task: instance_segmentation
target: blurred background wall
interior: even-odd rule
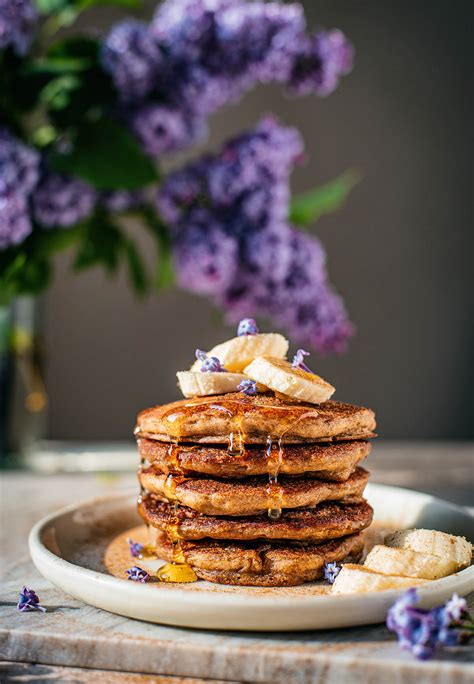
[[[262,88],[248,95],[240,104],[219,112],[211,121],[211,135],[206,147],[214,148],[229,135],[256,122],[262,113],[272,111],[301,130],[307,145],[308,163],[293,174],[294,191],[303,191],[330,180],[348,168],[358,168],[364,176],[342,211],[320,220],[313,229],[327,248],[331,278],[345,299],[358,332],[345,356],[311,359],[311,367],[338,387],[336,398],[366,404],[377,410],[380,436],[394,438],[472,438],[473,335],[472,300],[472,223],[470,130],[472,125],[471,72],[472,1],[466,0],[308,0],[304,3],[310,26],[340,27],[356,45],[356,70],[328,100],[314,98],[286,99],[278,88]],[[143,301],[135,300],[122,277],[110,281],[99,271],[80,276],[70,275],[68,259],[58,260],[55,281],[46,298],[44,323],[48,356],[47,383],[50,399],[48,436],[60,439],[130,439],[135,413],[145,406],[178,398],[174,372],[190,365],[195,347],[207,348],[233,334],[206,300],[173,290]],[[95,30],[108,25],[115,14],[104,10],[84,16],[83,26]]]

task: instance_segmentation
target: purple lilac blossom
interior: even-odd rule
[[[292,367],[298,369],[304,370],[304,371],[309,373],[313,373],[309,367],[308,367],[304,361],[304,357],[311,355],[303,349],[298,349],[292,361]]]
[[[0,249],[4,249],[10,246],[21,243],[32,231],[32,227],[29,216],[27,201],[21,194],[2,192],[2,184],[0,180]]]
[[[137,566],[134,566],[126,571],[128,576],[128,580],[137,581],[142,583],[146,583],[149,579],[149,575],[146,571],[141,568]]]
[[[234,239],[226,234],[221,226],[213,221],[213,216],[208,213],[206,209],[196,208],[189,217],[189,224],[181,230],[175,241],[174,248],[174,262],[177,274],[178,283],[185,289],[190,289],[200,294],[215,295],[230,285],[234,277],[237,260],[237,245]]]
[[[241,336],[258,335],[259,331],[255,320],[251,318],[244,318],[239,322],[237,330],[237,336]]]
[[[132,538],[128,538],[127,541],[129,545],[129,548],[131,556],[140,558],[141,557],[141,553],[144,545],[138,542],[133,542]]]
[[[46,608],[40,605],[39,598],[34,590],[33,590],[24,586],[19,594],[19,600],[17,606],[17,610],[21,612],[34,611],[46,612]]]
[[[147,24],[134,20],[126,20],[114,26],[106,37],[101,48],[101,61],[104,68],[110,74],[121,99],[127,101],[145,97],[150,91],[157,87],[159,81],[163,60],[159,46],[150,35]]]
[[[468,613],[468,607],[466,599],[461,597],[456,593],[454,593],[449,601],[445,605],[445,609],[446,615],[449,620],[453,622],[458,622],[462,620]]]
[[[20,193],[24,195],[29,194],[36,184],[39,176],[39,154],[33,149],[27,146],[10,134],[8,130],[4,128],[0,128],[0,177],[5,191]]]
[[[111,191],[106,191],[100,194],[100,203],[111,212],[119,213],[127,211],[135,208],[142,204],[145,198],[142,190],[136,190],[132,191],[128,190],[115,190]]]
[[[209,114],[226,103],[236,99],[258,82],[274,81],[288,83],[295,92],[314,92],[325,95],[336,86],[340,76],[350,70],[352,63],[352,49],[340,30],[321,31],[313,36],[307,36],[303,11],[299,3],[263,2],[246,2],[242,0],[167,0],[158,7],[150,26],[134,21],[126,21],[117,25],[106,38],[102,51],[102,65],[110,73],[123,99],[143,98],[152,91],[163,101],[179,103],[197,113]]]
[[[329,31],[322,31],[305,38],[300,45],[300,53],[293,64],[293,68],[289,83],[289,87],[292,92],[299,95],[314,93],[321,96],[327,96],[336,89],[342,76],[347,74],[351,71],[353,63],[353,48],[341,31],[334,29]]]
[[[324,574],[324,578],[331,584],[333,584],[337,576],[341,570],[341,566],[334,562],[327,562],[324,566],[323,572]]]
[[[249,73],[249,85],[256,81],[267,82],[275,81],[284,82],[289,79],[295,57],[298,53],[298,45],[306,27],[302,7],[297,3],[285,5],[277,2],[254,2],[227,8],[218,16],[217,27],[217,36],[221,50],[227,61],[226,70],[230,73]]]
[[[90,215],[96,202],[97,196],[93,188],[82,180],[55,173],[46,173],[39,183],[32,196],[33,216],[43,227],[66,227],[71,226]]]
[[[0,50],[11,47],[16,54],[23,57],[28,51],[32,42],[35,25],[37,21],[38,16],[31,0],[0,0]]]
[[[303,143],[297,131],[279,126],[273,118],[267,117],[255,128],[227,143],[219,154],[205,157],[177,172],[170,174],[161,187],[157,197],[157,208],[171,229],[178,281],[184,288],[209,295],[225,310],[229,323],[251,315],[269,315],[280,325],[288,329],[298,342],[310,344],[319,351],[342,351],[352,331],[342,300],[332,289],[327,280],[325,252],[318,240],[291,227],[288,223],[289,179],[292,168],[303,156]]]
[[[255,381],[249,379],[247,380],[243,380],[238,384],[237,389],[248,396],[257,395],[257,385]]]
[[[146,153],[153,157],[157,157],[184,149],[203,136],[205,132],[205,126],[202,120],[188,113],[184,109],[151,103],[135,110],[130,116],[130,121],[132,129],[141,143]]]
[[[227,372],[226,368],[223,366],[217,357],[209,357],[203,350],[196,349],[195,355],[197,360],[198,360],[202,363],[200,370],[202,372]]]
[[[396,601],[388,611],[386,623],[389,630],[396,633],[401,648],[409,651],[416,657],[423,660],[430,658],[443,646],[454,646],[461,642],[462,619],[470,620],[470,617],[466,610],[467,606],[466,602],[455,594],[445,605],[429,610],[418,608],[419,598],[418,592],[414,588],[409,590]]]

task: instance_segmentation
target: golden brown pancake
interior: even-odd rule
[[[291,542],[232,542],[212,540],[194,541],[182,541],[181,547],[184,557],[200,579],[223,584],[259,586],[292,586],[318,579],[322,576],[325,562],[338,562],[345,560],[358,562],[363,548],[363,535],[358,533],[319,544]],[[156,544],[157,556],[170,562],[173,558],[172,544],[160,537]]]
[[[330,401],[317,405],[306,403],[289,403],[271,394],[262,394],[247,396],[241,393],[186,399],[144,410],[137,417],[136,435],[164,441],[182,441],[221,444],[266,443],[269,438],[286,443],[297,443],[361,439],[374,436],[375,422],[374,412],[369,409],[338,402]]]
[[[314,508],[283,511],[278,519],[270,519],[266,513],[253,516],[231,517],[203,515],[185,506],[176,507],[153,495],[146,495],[138,502],[138,512],[145,522],[165,533],[171,527],[174,533],[187,540],[194,540],[206,538],[225,540],[254,540],[258,539],[314,541],[318,541],[341,537],[363,530],[371,524],[373,511],[369,504],[363,499],[333,503],[324,503]]]
[[[151,467],[143,470],[138,475],[141,485],[145,490],[181,504],[207,515],[253,515],[272,508],[283,509],[299,508],[308,506],[312,507],[324,501],[335,501],[354,496],[358,497],[362,495],[370,474],[362,468],[357,468],[345,482],[336,482],[324,481],[307,476],[301,477],[283,476],[278,478],[278,483],[269,483],[268,477],[262,476],[234,481],[205,478],[187,478],[159,473]]]
[[[188,475],[203,474],[223,478],[237,478],[268,474],[268,458],[266,446],[248,446],[239,454],[231,453],[223,446],[180,444],[158,441],[139,437],[137,440],[140,457],[152,463],[154,467],[167,474],[171,472]],[[360,461],[368,456],[372,446],[366,441],[346,441],[321,444],[282,445],[279,472],[283,474],[297,475],[311,472],[316,477],[327,480],[342,481],[346,480]]]

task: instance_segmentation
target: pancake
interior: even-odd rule
[[[167,502],[153,495],[148,495],[139,500],[138,511],[145,523],[165,533],[171,528],[181,538],[187,540],[196,540],[206,538],[225,540],[254,540],[258,539],[316,541],[342,537],[362,530],[368,527],[372,521],[373,511],[370,505],[363,499],[333,503],[324,503],[314,508],[283,511],[279,519],[272,519],[265,513],[254,516],[230,517],[206,516],[186,507],[180,506],[176,508]]]
[[[232,482],[207,478],[184,478],[180,476],[170,476],[157,472],[152,467],[139,471],[138,475],[140,483],[145,490],[181,504],[207,515],[251,515],[272,509],[288,509],[315,506],[323,501],[338,500],[353,496],[361,497],[368,480],[369,473],[362,468],[357,468],[345,482],[329,482],[306,476],[302,477],[281,476],[276,483],[269,483],[268,476],[243,479]]]
[[[266,447],[253,446],[247,447],[239,454],[231,453],[224,447],[209,445],[173,444],[139,437],[137,441],[140,456],[153,464],[155,468],[166,474],[171,472],[185,474],[203,474],[223,478],[237,478],[268,474],[268,458]],[[326,480],[343,481],[347,479],[360,461],[368,456],[372,446],[366,441],[348,441],[322,444],[282,445],[279,472],[283,474],[298,475],[311,472],[315,477]]]
[[[266,443],[269,439],[286,443],[300,443],[325,441],[362,439],[374,436],[375,422],[374,412],[369,409],[338,402],[330,401],[317,405],[301,402],[290,403],[272,394],[262,394],[247,396],[241,393],[230,394],[179,400],[172,403],[147,409],[138,414],[135,432],[139,436],[166,441],[185,441],[201,443],[229,444],[231,448],[236,445],[240,449],[243,444],[255,443],[260,444]]]
[[[192,541],[182,541],[181,550],[186,560],[200,579],[222,584],[254,586],[293,586],[318,579],[323,576],[324,563],[329,562],[339,562],[345,560],[355,562],[360,558],[363,548],[363,537],[361,533],[352,535],[318,544],[291,542],[256,542],[240,543],[214,540]],[[171,542],[162,537],[157,539],[156,550],[158,557],[168,561],[173,560],[173,548]]]

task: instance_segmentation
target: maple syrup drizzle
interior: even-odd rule
[[[182,474],[183,471],[179,459],[179,444],[176,442],[170,442],[167,452],[168,459],[167,460],[167,465],[170,472],[174,474]]]
[[[228,452],[239,456],[245,453],[246,436],[243,426],[247,411],[251,411],[254,406],[243,397],[238,399],[225,399],[225,405],[218,403],[211,403],[203,401],[189,402],[180,409],[172,409],[163,415],[163,420],[171,424],[170,435],[176,442],[170,445],[169,454],[173,470],[176,465],[176,473],[182,472],[173,449],[179,442],[181,425],[190,413],[204,413],[211,410],[228,415],[230,419],[228,439]],[[279,435],[276,449],[269,434],[267,441],[267,465],[269,482],[267,488],[269,501],[268,516],[272,519],[278,519],[281,515],[281,506],[283,499],[283,489],[277,481],[283,458],[283,436],[289,432],[303,419],[316,413],[314,409],[306,411],[292,419],[296,410],[291,406],[259,406],[257,410],[263,414],[279,414],[279,422],[284,428]],[[161,568],[157,574],[158,579],[168,582],[181,582],[196,581],[197,577],[192,569],[186,562],[179,533],[178,503],[174,501],[174,516],[167,526],[167,535],[173,545],[173,560]],[[166,497],[172,501],[175,494],[176,482],[171,472],[165,484]]]
[[[283,457],[283,450],[281,442],[281,437],[278,441],[278,446],[276,449],[270,436],[267,439],[267,448],[266,452],[267,458],[267,469],[269,481],[266,490],[270,506],[267,511],[268,517],[272,519],[279,519],[282,513],[283,489],[278,483],[278,479]]]
[[[170,503],[170,513],[169,520],[166,525],[166,534],[168,539],[172,545],[172,560],[164,565],[158,570],[156,575],[159,580],[165,582],[187,583],[196,581],[198,578],[194,571],[186,561],[185,555],[182,546],[182,539],[179,530],[179,505],[176,495],[176,489],[183,478],[172,473],[169,473],[164,484],[164,495]]]

